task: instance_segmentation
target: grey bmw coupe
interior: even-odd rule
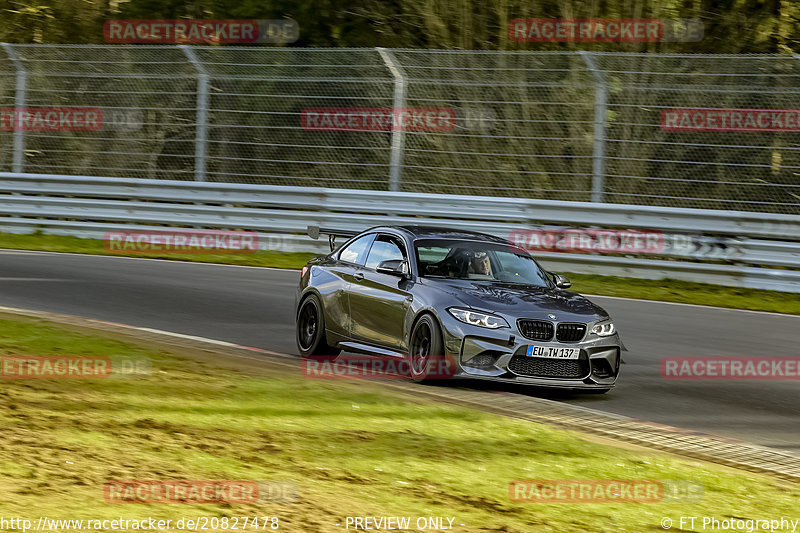
[[[452,377],[490,380],[603,393],[614,387],[620,370],[621,344],[614,324],[606,311],[583,296],[569,291],[570,283],[564,276],[546,271],[531,255],[502,238],[480,233],[452,229],[412,226],[375,227],[359,233],[308,227],[311,237],[328,234],[333,251],[335,237],[350,237],[339,249],[310,261],[303,269],[296,297],[296,338],[299,351],[304,357],[333,356],[345,351],[404,360],[414,381],[432,380],[432,362],[445,358],[456,363]]]

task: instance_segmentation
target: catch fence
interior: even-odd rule
[[[4,116],[0,132],[0,172],[178,180],[506,197],[800,214],[800,105],[800,59],[793,56],[731,56],[564,52],[496,52],[386,49],[331,49],[198,46],[59,45],[3,45],[0,54],[0,102]],[[98,127],[48,125],[46,112],[55,108],[94,110],[102,117]]]

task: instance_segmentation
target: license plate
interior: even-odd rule
[[[571,348],[551,347],[528,345],[526,355],[529,357],[537,357],[557,359],[578,359],[580,354],[580,348]]]

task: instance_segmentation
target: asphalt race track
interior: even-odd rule
[[[800,381],[668,381],[660,378],[659,363],[664,356],[711,356],[715,355],[792,356],[800,355],[800,317],[633,300],[592,297],[612,314],[628,350],[619,386],[605,396],[559,395],[554,397],[561,401],[658,423],[739,439],[800,454]],[[293,309],[298,272],[256,268],[123,258],[34,252],[0,251],[0,305],[75,315],[211,338],[282,352],[295,353]],[[522,394],[545,394],[538,390],[501,387]],[[489,390],[502,386],[478,383],[477,388]]]

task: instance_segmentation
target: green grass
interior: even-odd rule
[[[573,284],[572,290],[582,293],[704,305],[791,314],[800,314],[800,298],[796,293],[732,287],[668,279],[662,280],[649,280],[630,278],[605,276],[601,277],[583,274],[567,274]]]
[[[566,273],[573,283],[572,290],[582,293],[705,305],[791,314],[800,314],[800,300],[795,293],[731,287],[675,280],[648,280],[632,278]],[[135,257],[141,257],[279,268],[299,269],[316,254],[265,251],[248,254],[130,254]],[[119,255],[105,250],[101,240],[64,236],[46,235],[38,233],[25,235],[0,233],[0,248],[7,248],[107,255]]]
[[[183,353],[179,355],[93,334],[89,336],[41,321],[0,318],[0,349],[3,354],[67,354],[142,357],[153,361],[151,377],[125,380],[2,380],[0,398],[0,516],[82,519],[144,518],[169,519],[197,516],[280,516],[282,531],[341,531],[346,516],[454,516],[457,532],[659,531],[662,517],[699,516],[766,518],[795,515],[800,488],[761,476],[651,452],[631,451],[584,440],[580,434],[468,409],[395,395],[371,383],[302,379],[299,370],[270,368],[245,361],[226,363],[224,358]],[[176,480],[229,479],[291,481],[298,485],[300,499],[294,504],[201,505],[123,505],[104,502],[102,484],[119,479]],[[508,495],[509,482],[522,479],[625,479],[688,480],[705,486],[704,498],[696,502],[588,504],[540,504],[511,502]]]
[[[99,239],[88,239],[69,236],[49,235],[40,233],[28,234],[18,234],[0,233],[0,248],[102,255],[123,255],[134,257],[164,259],[180,261],[206,262],[237,265],[294,269],[302,267],[309,259],[313,258],[316,254],[272,251],[249,253],[217,254],[196,253],[192,254],[157,253],[134,253],[122,254],[105,250],[103,241]]]

